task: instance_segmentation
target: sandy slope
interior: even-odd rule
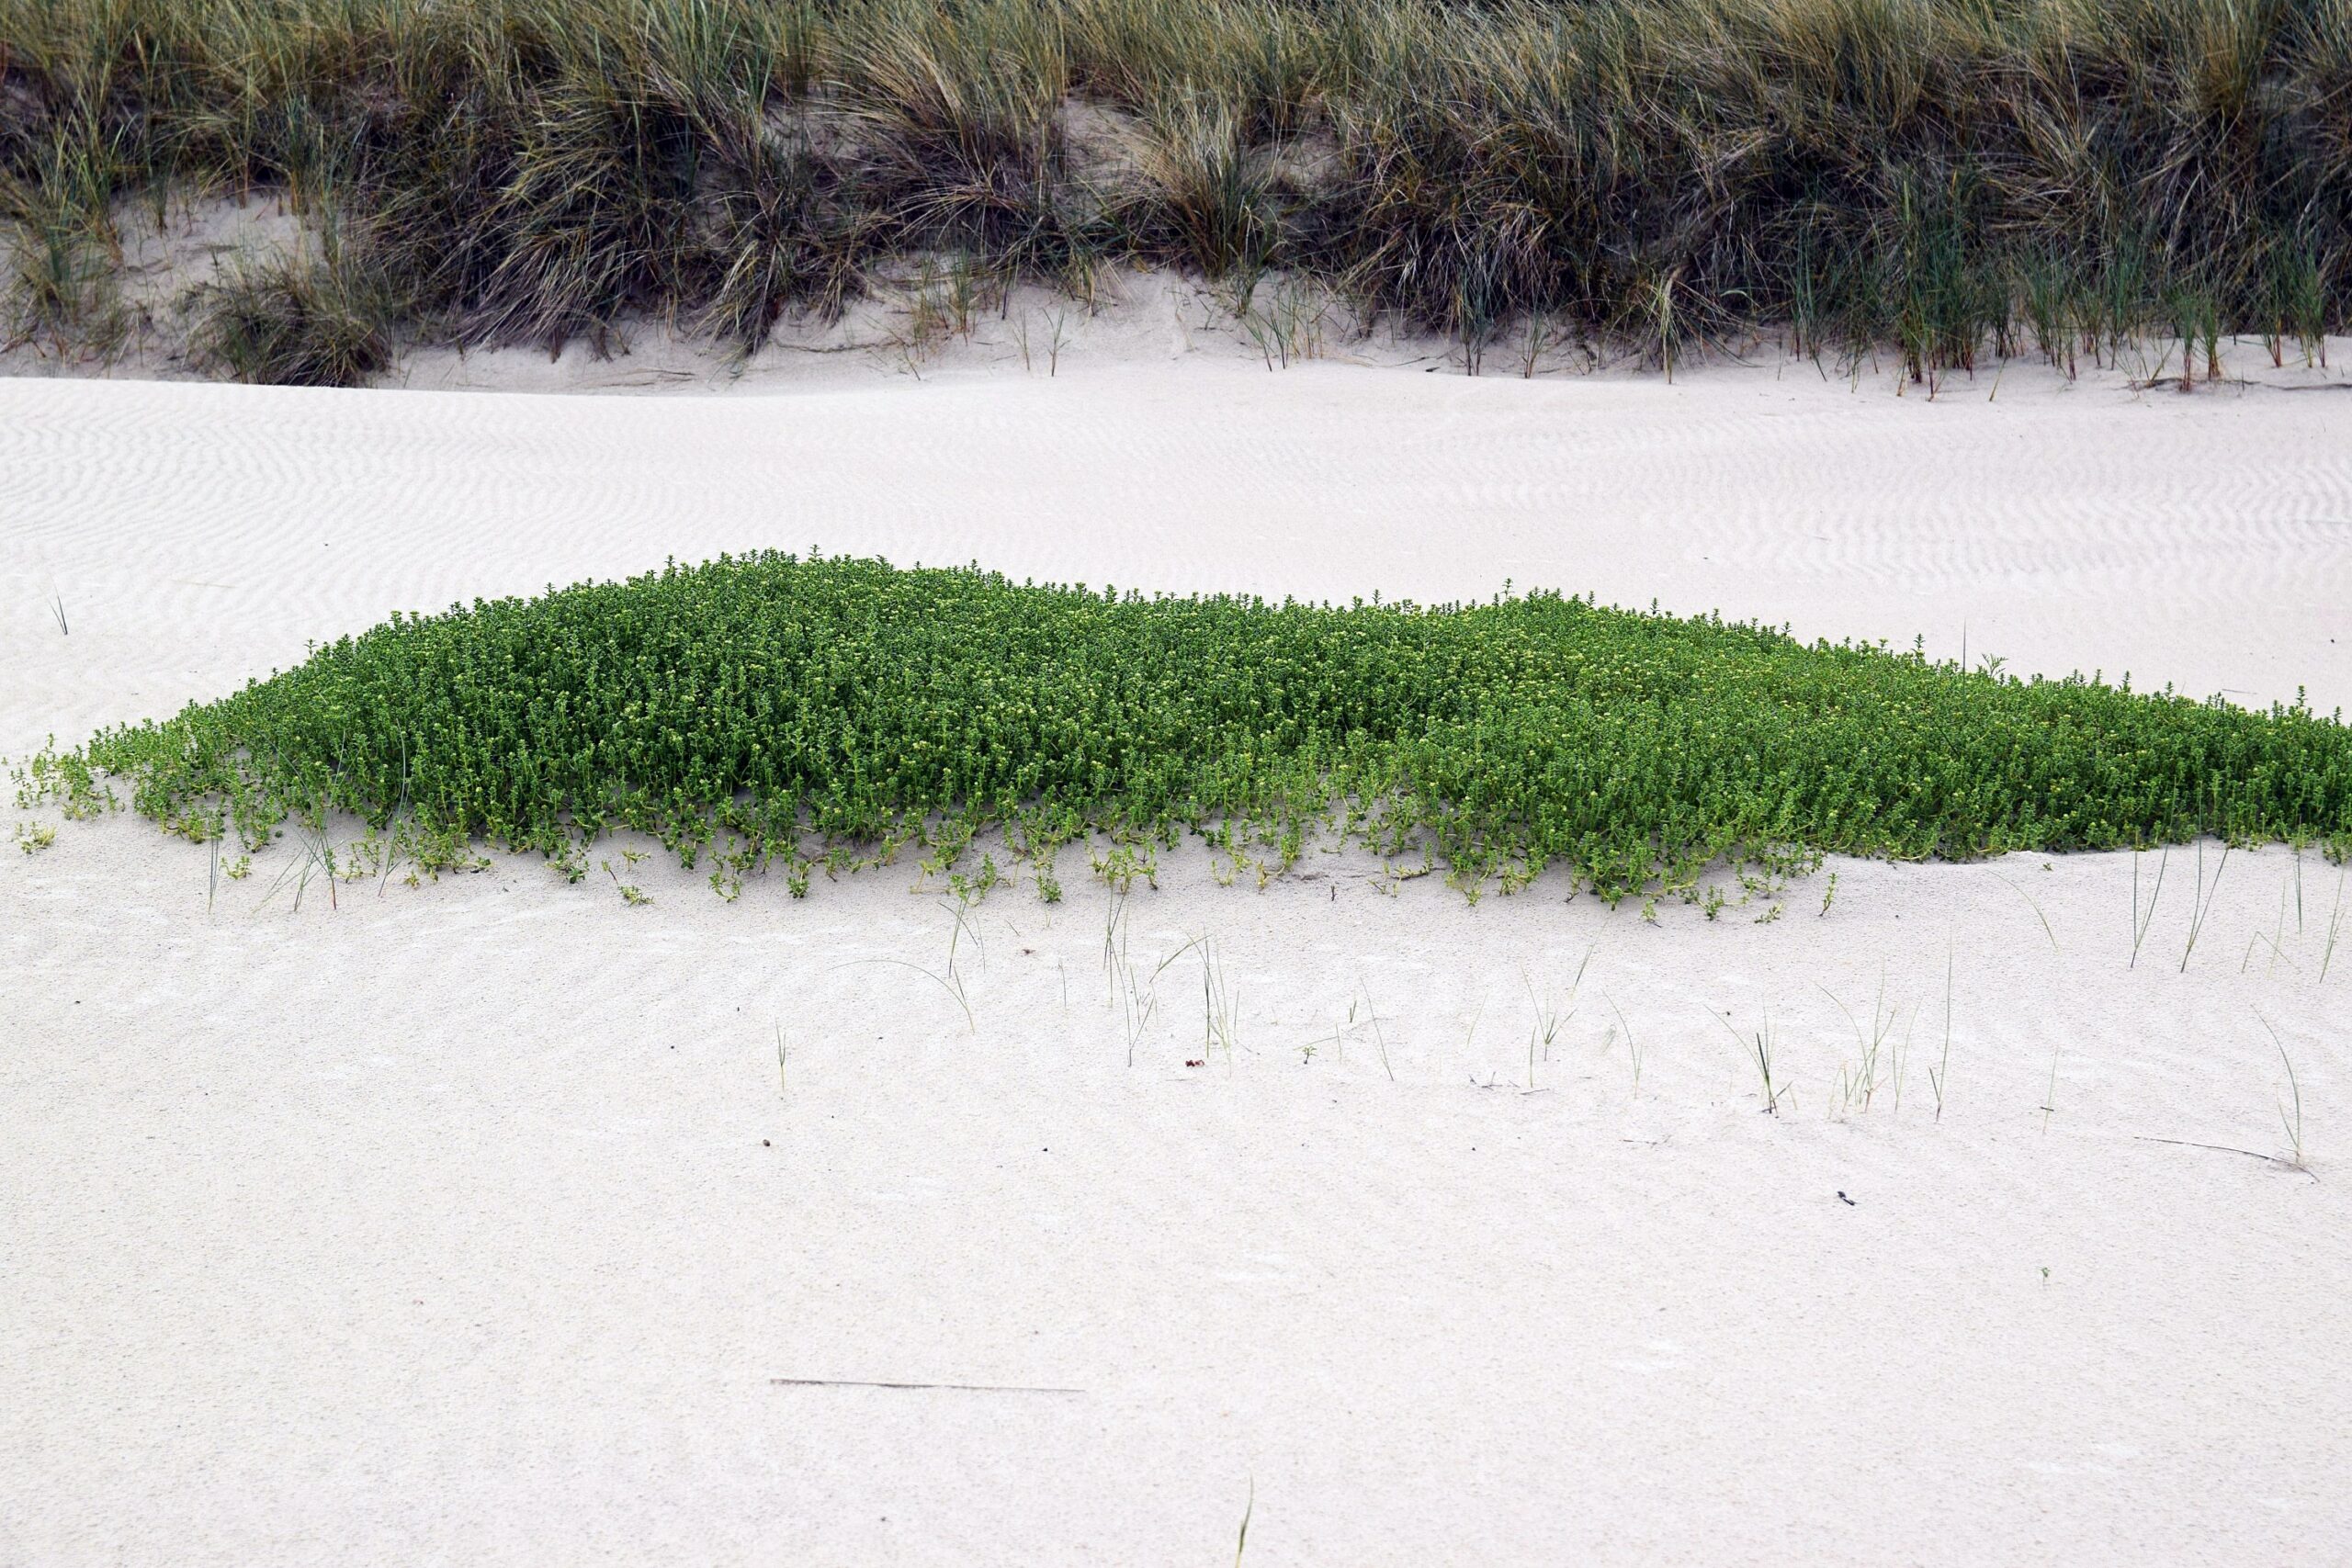
[[[1792,890],[1782,919],[1608,909],[1552,886],[1480,903],[1338,856],[1260,894],[1185,852],[1121,906],[1069,855],[1059,907],[1012,888],[968,919],[901,871],[724,906],[674,867],[637,866],[649,908],[518,862],[420,889],[277,885],[282,855],[208,897],[207,852],[118,818],[0,859],[0,1562],[1222,1562],[1254,1495],[1246,1562],[2341,1562],[2352,1535],[2352,924],[2318,980],[2341,876],[2314,856],[2233,854],[2190,951],[2197,855],[2175,852],[2135,967],[2128,857],[1838,870]],[[1917,400],[1771,369],[1524,382],[1318,367],[1275,376],[1201,361],[770,397],[604,400],[0,381],[0,750],[210,694],[389,612],[756,545],[816,546],[1155,587],[1439,598],[1535,583],[1957,649],[2050,671],[2096,664],[2195,690],[2352,703],[2352,400],[2340,391],[2143,395],[2011,372],[1998,395]],[[2276,1030],[2301,1078],[2312,1172],[2281,1168]],[[1770,1119],[1737,1043],[1769,1018],[1793,1100]],[[1867,1109],[1838,1087],[1880,999],[1894,1018]],[[1204,1043],[1219,987],[1233,997],[1234,1049]],[[813,1387],[775,1378],[1077,1390]]]

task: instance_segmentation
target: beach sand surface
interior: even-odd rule
[[[732,904],[631,840],[576,888],[528,858],[424,885],[301,883],[281,844],[236,881],[135,816],[65,823],[46,806],[6,813],[55,843],[0,859],[0,1563],[603,1562],[1381,1563],[2340,1563],[2352,1527],[2352,891],[2315,849],[1846,863],[1724,911],[1604,905],[1555,879],[1484,898],[1320,850],[1269,886],[1188,845],[1122,895],[1066,851],[1057,905],[1021,881],[967,909],[907,863],[788,896],[762,878]],[[2246,702],[2352,700],[2352,394],[2331,385],[2152,390],[2018,368],[1939,389],[1765,362],[1658,376],[1505,377],[1110,355],[1045,376],[1005,370],[759,384],[729,396],[598,397],[0,379],[0,753],[214,696],[389,615],[755,548],[821,549],[1153,590],[1447,601],[1540,587],[1899,645]],[[2309,1168],[2289,1166],[2291,1063]],[[1766,1115],[1755,1038],[1784,1097]]]

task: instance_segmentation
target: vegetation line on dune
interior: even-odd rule
[[[1317,840],[1355,843],[1477,892],[1562,867],[1606,898],[1684,897],[1715,914],[1730,896],[1764,891],[1827,852],[1905,858],[2148,845],[2206,835],[2352,846],[2352,729],[2296,705],[2257,712],[2075,678],[2021,680],[1873,646],[1808,644],[1758,626],[1624,611],[1549,592],[1440,606],[1163,596],[1014,581],[977,568],[909,570],[869,560],[763,553],[391,620],[229,696],[36,758],[25,791],[99,810],[124,782],[135,808],[198,840],[235,836],[250,850],[290,827],[310,840],[332,811],[365,819],[361,841],[320,851],[329,876],[466,864],[479,841],[542,852],[578,881],[593,839],[617,827],[651,832],[728,897],[754,872],[778,866],[792,886],[919,847],[925,868],[973,897],[1027,865],[1042,896],[1057,896],[1056,852],[1083,842],[1099,874],[1123,886],[1188,832],[1206,837],[1231,874],[1277,875]],[[980,829],[1001,829],[1017,864],[967,866],[967,848]]]
[[[187,191],[282,194],[315,237],[300,254],[229,267],[200,310],[191,352],[218,374],[266,380],[355,382],[379,370],[402,339],[548,345],[662,317],[755,352],[787,311],[828,316],[896,268],[944,264],[967,310],[1016,279],[1052,281],[1090,300],[1105,262],[1170,264],[1231,288],[1243,313],[1270,270],[1314,279],[1355,309],[1453,334],[1469,368],[1506,334],[1524,332],[1529,363],[1565,334],[1636,349],[1657,365],[1768,323],[1801,353],[1891,351],[1914,378],[2027,351],[2071,368],[2135,335],[2178,345],[2168,379],[2217,375],[2225,334],[2259,335],[2273,357],[2318,355],[2352,312],[2352,0],[0,0],[0,230],[12,261],[0,340],[102,349],[137,329],[115,286],[126,226]]]

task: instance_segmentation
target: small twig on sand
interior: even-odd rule
[[[1070,1395],[1084,1393],[1081,1389],[1020,1385],[990,1385],[953,1382],[923,1382],[773,1377],[768,1381],[772,1386],[843,1387],[923,1391],[993,1392]]]

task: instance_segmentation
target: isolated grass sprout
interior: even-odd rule
[[[1549,1063],[1552,1048],[1563,1028],[1573,1020],[1581,982],[1597,950],[1597,945],[1589,947],[1571,983],[1565,1011],[1548,994],[1539,996],[1531,978],[1521,975],[1535,1015],[1529,1037],[1527,1088],[1534,1089],[1539,1048],[1544,1061]]]
[[[1608,1000],[1626,1043],[1632,1072],[1632,1093],[1638,1099],[1644,1059],[1644,1051],[1629,1023],[1614,1000],[1604,994],[1604,999]]]
[[[2140,902],[2140,852],[2135,850],[2132,860],[2132,956],[2127,967],[2135,969],[2137,957],[2143,943],[2160,897],[2164,878],[2168,866],[2169,846],[2164,851],[2144,912]]]
[[[1934,1120],[1939,1123],[1944,1110],[1949,1081],[1949,1066],[1952,1035],[1953,1015],[1953,956],[1948,950],[1946,991],[1944,1011],[1944,1033],[1939,1066],[1929,1074],[1936,1107]]]
[[[1373,1031],[1378,1054],[1385,1072],[1391,1082],[1396,1081],[1388,1054],[1378,1011],[1367,987],[1363,987],[1362,999],[1366,1020]]]
[[[1901,1009],[1890,1009],[1885,1002],[1885,973],[1883,965],[1873,1003],[1872,1021],[1867,1032],[1849,1006],[1825,987],[1816,987],[1846,1015],[1855,1033],[1858,1048],[1857,1062],[1839,1070],[1840,1109],[1849,1111],[1858,1098],[1866,1115],[1885,1079],[1880,1065]],[[1892,1070],[1899,1076],[1901,1065],[1899,1043],[1893,1053]]]
[[[794,890],[914,846],[967,897],[998,879],[956,871],[977,832],[999,829],[1017,859],[1047,863],[1057,844],[1091,840],[1098,874],[1117,887],[1154,875],[1158,851],[1195,831],[1278,874],[1320,837],[1442,869],[1467,893],[1562,870],[1605,898],[1700,897],[1702,872],[1719,865],[1764,892],[1835,853],[1914,858],[2132,846],[2156,840],[2316,838],[2339,855],[2352,840],[2352,729],[2298,705],[2258,712],[2067,680],[1988,678],[1876,646],[1805,643],[1755,626],[1621,611],[1548,592],[1431,607],[1377,601],[1343,606],[1024,584],[976,569],[902,570],[873,560],[762,554],[393,619],[229,696],[33,759],[29,792],[85,816],[127,784],[133,807],[197,841],[235,836],[251,851],[291,826],[333,885],[328,814],[356,815],[371,845],[424,872],[477,863],[476,843],[538,851],[576,878],[587,844],[621,828],[653,835],[691,872],[706,856],[734,878],[781,867]],[[631,903],[646,896],[607,867]]]
[[[2202,873],[2203,845],[2201,840],[2197,846],[2197,886],[2192,901],[2191,919],[2179,970],[2185,974],[2198,940],[2204,927],[2226,866],[2232,845],[2225,841],[2211,886],[2207,884]]]
[[[1723,1016],[1709,1009],[1708,1015],[1728,1032],[1758,1072],[1766,1114],[1777,1115],[1781,1101],[1790,1094],[1789,1086],[1783,1081],[1776,1080],[1774,1067],[1778,1042],[1769,1009],[1764,1011],[1760,1028],[1745,1037]]]
[[[1996,873],[1996,878],[2017,894],[2029,907],[2035,915],[2052,945],[2054,953],[2063,952],[2046,914],[2038,901],[2033,897],[2009,879]]]
[[[2282,1061],[2289,1085],[2289,1098],[2278,1104],[2278,1111],[2289,1145],[2288,1164],[2296,1170],[2307,1169],[2303,1126],[2303,1108],[2298,1075],[2276,1028],[2257,1013],[2257,1019],[2270,1035]]]
[[[1229,1066],[1238,1039],[1238,990],[1217,955],[1210,940],[1204,936],[1197,942],[1203,966],[1204,1036],[1204,1056],[1221,1047]]]
[[[2339,872],[2337,890],[2327,926],[2318,981],[2324,983],[2327,976],[2345,918],[2344,894],[2346,872],[2352,872],[2352,866]]]
[[[2303,1134],[2303,1116],[2300,1085],[2291,1061],[2281,1047],[2282,1065],[2288,1075],[2291,1102],[2280,1105],[2281,1119],[2289,1137],[2292,1166],[2298,1169],[2307,1168]]]

